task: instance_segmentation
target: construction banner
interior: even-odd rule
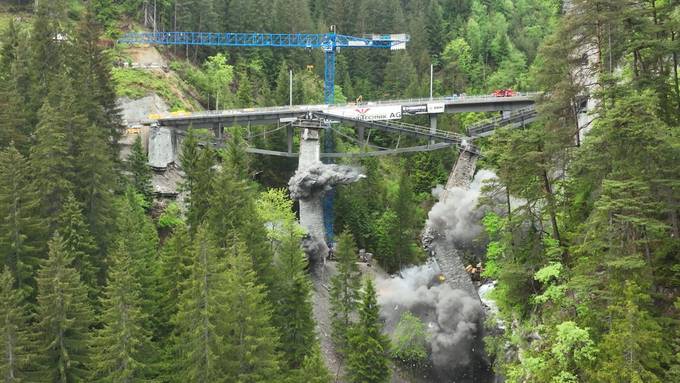
[[[428,103],[427,106],[427,112],[432,114],[437,113],[444,113],[445,109],[445,104],[443,103]]]
[[[401,105],[390,105],[376,106],[365,105],[361,106],[338,108],[332,108],[328,109],[327,114],[367,121],[380,120],[386,120],[401,119],[402,113],[402,109]]]

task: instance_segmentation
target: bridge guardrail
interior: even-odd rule
[[[183,117],[194,118],[209,117],[219,115],[227,115],[242,114],[252,112],[262,113],[282,111],[302,112],[313,111],[321,111],[333,108],[339,108],[357,106],[386,105],[391,104],[404,104],[442,102],[472,102],[482,100],[497,100],[510,99],[513,97],[534,97],[543,93],[539,92],[520,92],[516,96],[506,97],[498,97],[491,95],[469,95],[448,96],[429,98],[414,98],[404,99],[367,101],[360,103],[351,103],[327,105],[326,104],[304,105],[280,106],[249,108],[245,108],[222,110],[212,110],[196,112],[189,112]],[[173,119],[175,115],[168,114],[155,118],[148,117],[150,120],[165,119]]]
[[[522,122],[531,119],[537,115],[537,112],[534,106],[529,106],[531,107],[524,108],[514,111],[507,117],[495,117],[479,121],[471,125],[466,128],[468,136],[472,138],[480,137],[482,134],[493,130],[498,127],[518,122]]]

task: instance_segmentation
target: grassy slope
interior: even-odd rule
[[[172,111],[182,110],[189,111],[202,110],[201,106],[189,95],[195,91],[172,72],[165,73],[164,71],[152,69],[153,70],[125,68],[114,68],[112,72],[116,85],[116,92],[119,97],[128,97],[132,99],[138,99],[150,94],[155,93],[167,102]]]

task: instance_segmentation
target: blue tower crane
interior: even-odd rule
[[[339,48],[378,48],[396,50],[405,49],[406,42],[411,38],[405,34],[377,34],[360,37],[341,35],[334,32],[322,34],[307,34],[303,33],[289,34],[249,33],[178,32],[135,32],[125,34],[118,40],[120,43],[137,44],[213,46],[236,47],[266,47],[322,49],[325,55],[324,80],[324,103],[329,104],[334,104],[334,91],[336,54]]]
[[[136,44],[213,46],[234,47],[265,47],[322,49],[324,53],[324,102],[329,105],[334,103],[334,90],[336,54],[339,48],[374,48],[396,50],[403,50],[410,39],[408,34],[375,34],[359,37],[336,34],[332,26],[331,32],[323,34],[307,34],[303,33],[289,34],[252,33],[173,32],[145,32],[127,33],[118,40],[119,43]],[[333,210],[334,190],[327,193],[324,203],[324,219],[326,235],[329,242],[333,241]],[[332,135],[329,128],[324,141],[324,150],[332,153],[334,145]]]

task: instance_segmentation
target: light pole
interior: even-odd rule
[[[430,67],[430,99],[434,98],[433,97],[433,64],[431,64]]]

